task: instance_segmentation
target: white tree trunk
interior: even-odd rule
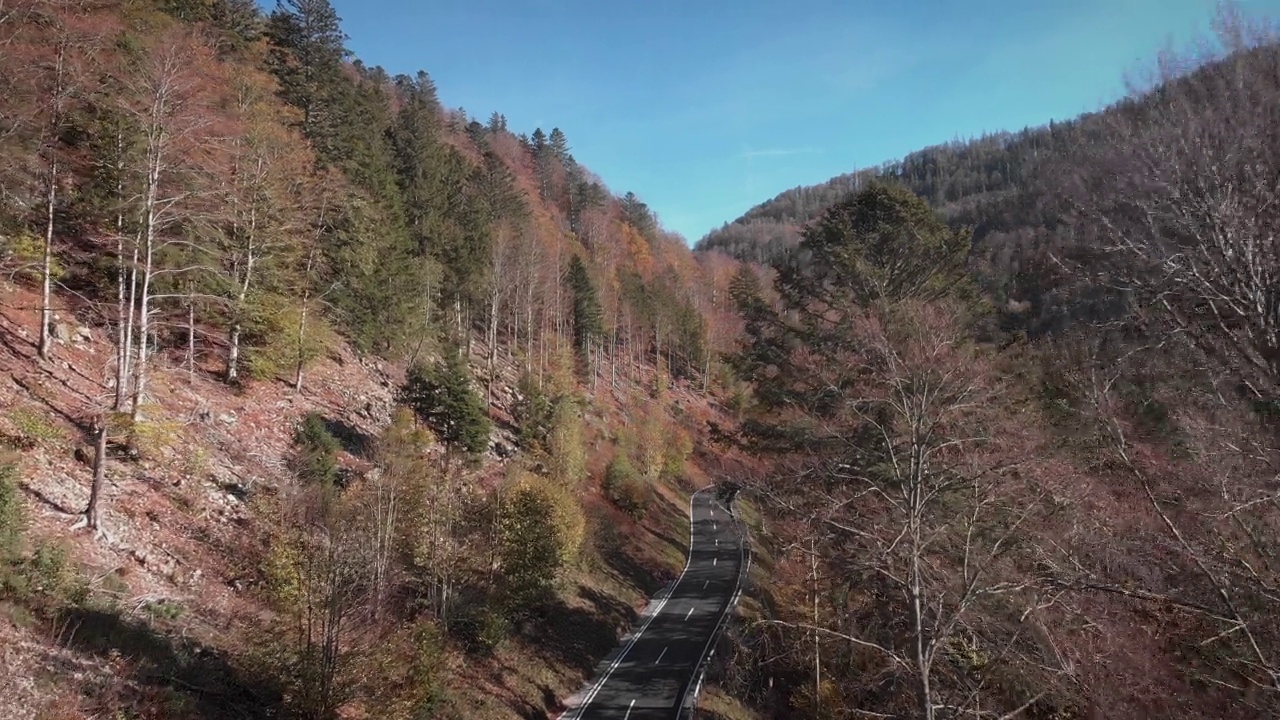
[[[249,292],[257,251],[255,244],[256,222],[256,209],[251,209],[246,241],[244,271],[238,282],[235,308],[228,334],[228,351],[225,378],[228,383],[235,383],[239,378],[238,368],[240,353],[240,342],[242,334],[244,306]]]
[[[151,154],[144,208],[142,282],[138,315],[138,352],[134,370],[134,384],[132,397],[131,416],[136,421],[139,417],[147,380],[147,365],[149,358],[150,302],[151,282],[154,276],[154,263],[156,220],[156,204],[160,171],[160,152],[156,148]]]
[[[46,224],[43,248],[42,267],[42,293],[38,355],[45,360],[50,357],[52,312],[51,299],[52,250],[53,244],[58,164],[55,157],[49,160],[46,194]]]
[[[187,302],[187,365],[189,380],[194,379],[195,349],[194,291],[189,287]]]
[[[132,307],[132,269],[136,267],[137,242],[133,244],[134,257],[132,263],[126,263],[125,254],[123,174],[124,170],[123,145],[123,131],[116,130],[116,217],[115,221],[117,268],[117,308],[115,385],[113,406],[115,411],[120,412],[124,410],[129,395],[128,390],[130,372]]]

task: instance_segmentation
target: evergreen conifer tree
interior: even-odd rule
[[[279,0],[276,7],[269,17],[266,33],[271,45],[267,63],[279,82],[281,98],[302,111],[301,128],[305,136],[311,140],[322,161],[333,162],[338,154],[338,138],[341,128],[349,82],[343,74],[343,63],[350,54],[345,44],[349,37],[342,31],[340,17],[328,0]]]
[[[457,352],[445,352],[445,359],[430,366],[417,365],[410,369],[401,394],[402,400],[420,420],[435,430],[441,441],[452,451],[461,450],[476,456],[488,447],[490,424],[483,402],[473,387],[470,374],[464,358]]]
[[[603,333],[603,314],[596,290],[585,265],[579,256],[575,255],[571,258],[566,276],[566,282],[572,294],[573,312],[573,331],[575,348],[584,355],[589,352],[592,341]]]

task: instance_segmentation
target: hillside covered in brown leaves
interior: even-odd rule
[[[0,716],[7,718],[491,718],[553,716],[636,617],[646,598],[674,578],[685,558],[688,492],[729,474],[735,462],[707,444],[708,421],[731,413],[714,400],[734,383],[718,358],[738,323],[726,301],[731,260],[691,253],[634,194],[615,195],[574,159],[560,130],[514,133],[497,113],[485,123],[440,106],[428,74],[392,76],[349,56],[339,19],[325,0],[287,2],[268,14],[241,0],[178,2],[19,0],[0,3],[0,656]]]

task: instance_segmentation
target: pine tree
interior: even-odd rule
[[[525,452],[534,456],[547,451],[553,424],[556,398],[551,397],[533,374],[525,370],[519,378],[517,384],[519,399],[513,409],[514,418],[519,427],[518,442]]]
[[[830,283],[842,299],[854,306],[869,307],[881,302],[893,303],[908,299],[928,301],[960,291],[967,282],[964,266],[970,246],[971,231],[950,229],[919,196],[904,187],[875,182],[830,208],[820,219],[805,229],[799,251],[778,265],[778,289],[785,299],[801,302],[824,283]]]
[[[430,366],[417,365],[409,370],[401,395],[402,402],[409,406],[421,421],[434,429],[443,443],[452,451],[463,451],[475,455],[484,451],[488,446],[490,422],[482,401],[472,385],[471,375],[464,358],[458,352],[445,352],[445,359]]]
[[[415,77],[400,75],[394,81],[401,104],[391,134],[397,178],[404,203],[408,231],[418,254],[424,257],[434,252],[433,241],[437,243],[448,230],[447,225],[451,195],[461,183],[463,171],[459,158],[448,150],[440,140],[439,103],[434,83],[425,72],[420,71]]]
[[[268,59],[269,66],[280,84],[280,95],[287,102],[302,111],[301,128],[305,136],[311,140],[322,162],[337,162],[340,158],[339,139],[342,129],[350,84],[343,73],[343,63],[350,54],[345,45],[348,37],[341,29],[340,18],[328,0],[279,0],[267,24],[267,36],[271,44]]]
[[[391,100],[386,91],[391,81],[380,67],[368,68],[356,63],[357,78],[348,98],[350,116],[361,121],[343,128],[336,145],[341,167],[357,191],[349,193],[326,250],[331,264],[340,274],[341,282],[332,300],[358,349],[393,355],[410,340],[421,336],[427,319],[427,299],[421,291],[431,268],[415,255],[416,247],[406,227],[406,206],[396,172],[396,154],[393,150]]]
[[[554,152],[554,148],[541,128],[536,128],[532,136],[530,142],[538,182],[539,196],[544,200],[550,200],[553,194],[554,174],[555,168],[558,163]]]
[[[241,50],[258,38],[262,31],[264,17],[255,0],[214,0],[210,8],[210,21],[217,27],[225,31],[226,35],[224,42],[234,49]]]
[[[329,489],[338,481],[340,474],[340,467],[337,462],[337,455],[341,448],[341,444],[330,431],[323,417],[319,413],[311,412],[306,415],[295,429],[293,440],[293,454],[290,459],[290,467],[300,480],[306,483],[313,483]]]
[[[557,127],[552,130],[548,138],[548,143],[550,156],[562,166],[567,169],[569,164],[572,160],[566,137],[564,133]]]
[[[585,212],[593,208],[603,207],[610,197],[602,185],[588,178],[582,168],[570,158],[571,165],[568,170],[568,200],[569,204],[568,213],[570,228],[575,234],[582,235],[582,217]]]
[[[966,301],[973,290],[964,265],[969,245],[968,232],[949,229],[921,198],[901,186],[873,184],[837,203],[805,231],[803,241],[792,253],[775,263],[779,309],[765,301],[758,276],[748,270],[740,270],[731,283],[731,293],[744,319],[747,341],[728,359],[741,378],[752,384],[763,408],[805,407],[818,416],[839,397],[834,386],[813,383],[809,375],[839,366],[856,343],[857,319],[868,313],[884,317],[886,322],[899,323],[895,308],[906,302]],[[780,426],[760,423],[751,433],[757,442],[772,444],[803,441],[801,436],[788,437]],[[808,353],[797,356],[795,348],[804,346]]]
[[[445,228],[433,244],[433,252],[441,267],[443,276],[441,284],[441,305],[452,314],[455,339],[461,343],[468,342],[472,311],[484,297],[492,257],[493,217],[488,205],[486,167],[472,166],[454,151],[450,150],[455,159],[459,180],[445,192],[448,202]]]
[[[443,141],[439,119],[440,107],[434,84],[424,71],[414,77],[400,76],[394,81],[401,105],[390,133],[397,179],[403,198],[407,232],[416,257],[432,260],[431,271],[441,273],[438,299],[440,308],[451,315],[454,334],[461,340],[467,326],[472,307],[483,294],[490,257],[492,214],[489,209],[491,197],[503,194],[497,171],[490,166],[475,168],[453,148]],[[495,204],[504,206],[505,200],[494,200]]]
[[[603,314],[596,290],[585,265],[578,255],[571,257],[566,275],[566,282],[572,294],[573,312],[573,327],[574,343],[579,352],[585,356],[589,354],[593,341],[603,334]]]
[[[627,192],[620,201],[623,220],[652,242],[657,228],[657,223],[651,209],[632,192]]]
[[[529,211],[524,198],[517,186],[515,174],[494,152],[486,151],[482,163],[472,178],[487,221],[494,224],[501,222],[521,223],[526,219]]]

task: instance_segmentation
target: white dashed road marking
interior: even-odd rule
[[[662,659],[669,647],[664,647],[664,648],[657,659],[654,664],[656,665],[660,663]]]
[[[694,608],[691,607],[686,615],[685,620],[686,621],[688,620],[692,613],[694,609]]]
[[[624,720],[628,719],[634,705],[637,700],[633,699],[630,704],[627,712],[625,716],[624,715]]]

